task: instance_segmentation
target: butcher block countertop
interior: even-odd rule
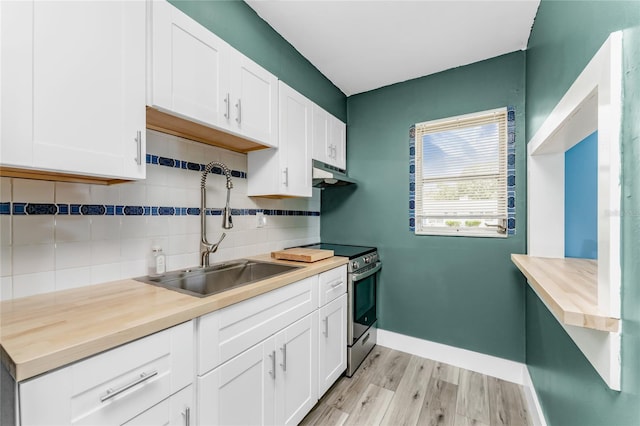
[[[302,268],[254,283],[201,298],[129,279],[0,302],[0,328],[1,360],[16,381],[21,381],[140,338],[233,304],[281,287],[347,263],[348,259],[344,257],[333,257],[312,263],[305,263],[275,260],[267,254],[250,258],[257,260],[298,266]]]

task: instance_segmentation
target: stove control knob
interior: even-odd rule
[[[371,260],[372,259],[368,256],[364,258],[364,260],[365,264],[369,264]]]
[[[353,261],[351,265],[354,270],[358,269],[359,265],[357,261]]]

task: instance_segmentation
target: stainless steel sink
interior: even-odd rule
[[[268,278],[280,275],[301,267],[243,259],[217,264],[202,268],[198,267],[179,271],[169,272],[161,276],[148,276],[136,278],[136,280],[150,284],[160,286],[180,292],[199,297],[204,297],[230,289],[249,284]]]

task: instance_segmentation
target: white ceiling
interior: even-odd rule
[[[529,35],[540,0],[513,0],[499,1],[477,0],[464,1],[452,0],[437,1],[427,0],[405,1],[373,0],[245,0],[255,11],[342,91],[348,96],[410,79],[435,73],[526,48]]]

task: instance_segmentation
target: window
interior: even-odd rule
[[[506,236],[509,225],[508,211],[514,201],[508,199],[507,150],[508,141],[513,142],[508,134],[508,112],[510,120],[512,111],[502,108],[493,110],[415,124],[415,181],[412,194],[414,198],[414,231],[418,235]]]

